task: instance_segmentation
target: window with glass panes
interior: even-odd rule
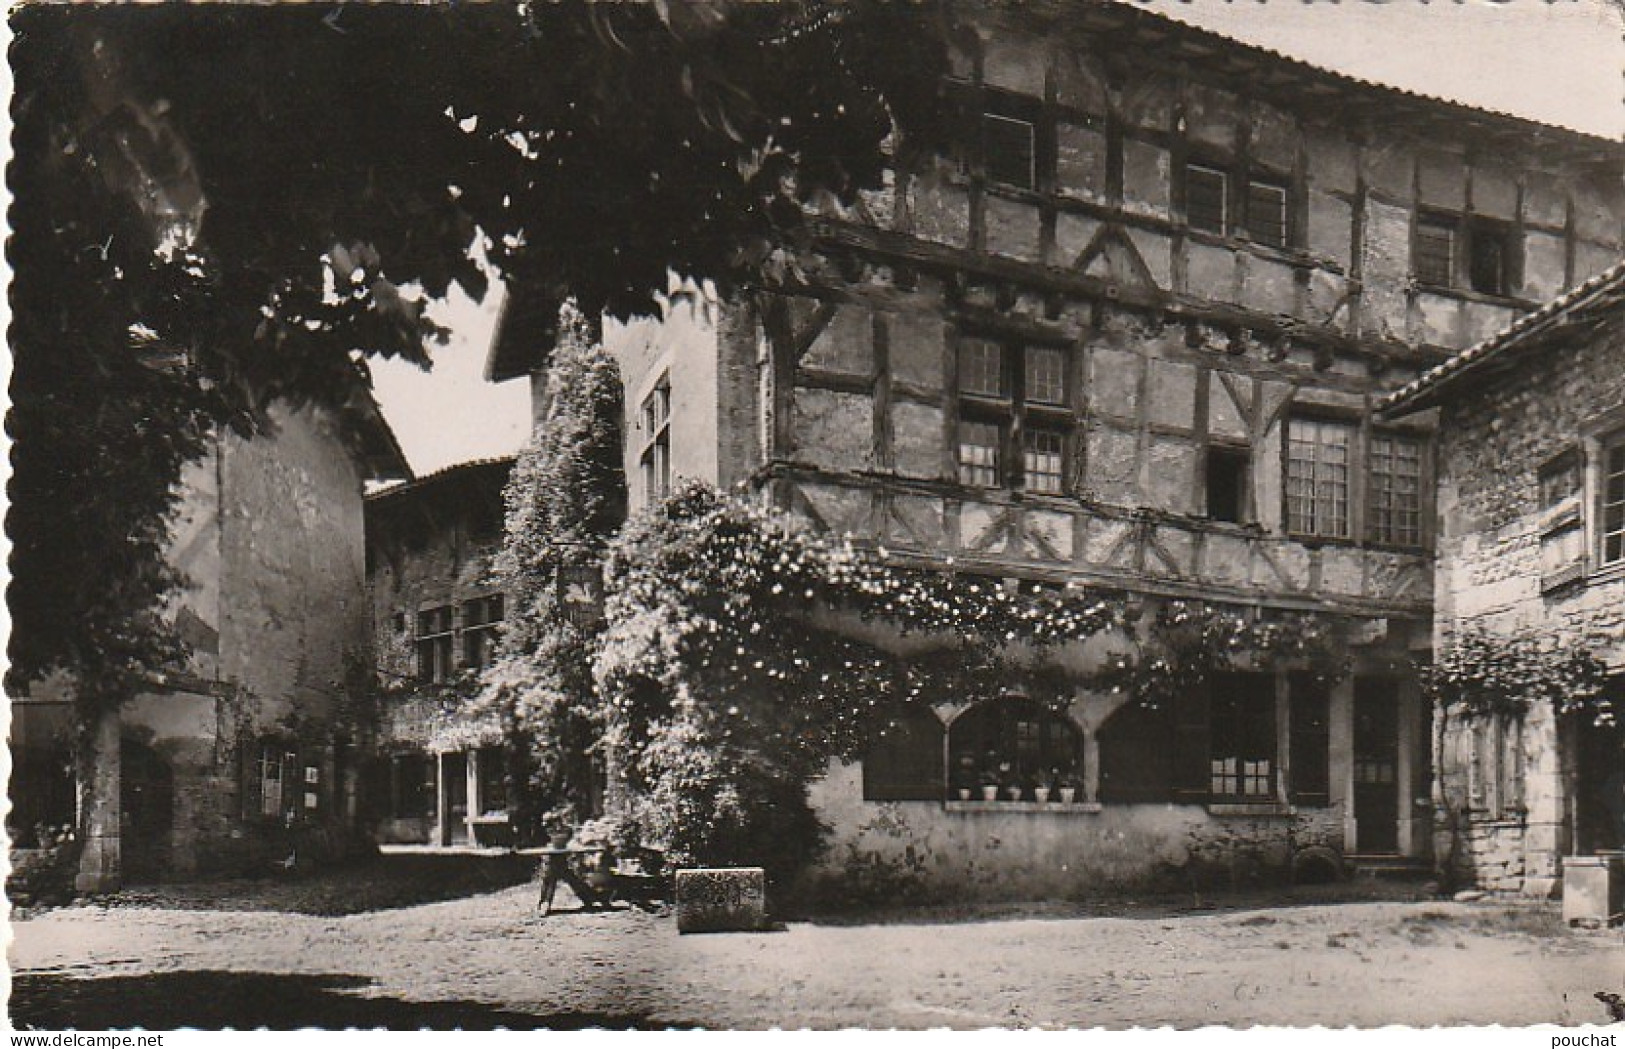
[[[959,421],[957,456],[960,483],[982,487],[1019,487],[1036,492],[1058,494],[1064,492],[1067,433],[1070,420],[1067,391],[1068,352],[1056,347],[1010,344],[985,338],[967,337],[960,341],[958,356]]]
[[[1191,228],[1222,234],[1228,233],[1227,215],[1228,177],[1224,171],[1198,164],[1188,164],[1185,171],[1185,202],[1187,223]]]
[[[1244,223],[1249,238],[1256,242],[1278,247],[1285,247],[1288,239],[1288,189],[1283,185],[1263,180],[1253,179],[1248,181]]]
[[[504,616],[504,599],[502,594],[494,594],[464,602],[462,638],[463,642],[463,666],[478,669],[489,665],[494,656],[500,629]]]
[[[450,605],[421,610],[418,614],[416,644],[418,678],[425,683],[445,683],[453,672],[453,611]]]
[[[1216,799],[1257,799],[1273,797],[1275,793],[1274,770],[1276,755],[1275,683],[1272,675],[1257,673],[1224,673],[1214,675],[1211,684],[1209,762],[1210,775],[1209,792]]]
[[[1376,434],[1371,437],[1368,456],[1369,474],[1370,540],[1379,543],[1407,546],[1421,545],[1421,492],[1422,442],[1398,435]]]
[[[1413,274],[1418,282],[1446,287],[1453,284],[1456,229],[1455,219],[1433,216],[1424,216],[1417,219],[1413,243]]]
[[[1351,425],[1332,421],[1296,418],[1288,420],[1287,501],[1288,530],[1294,534],[1311,537],[1346,538],[1350,536],[1350,481],[1351,455],[1356,429]]]
[[[1036,184],[1035,158],[1036,154],[1035,127],[1030,121],[1000,114],[984,113],[982,119],[982,130],[984,170],[988,179],[1025,189],[1034,189]]]
[[[1600,565],[1611,565],[1625,563],[1625,430],[1613,435],[1603,443],[1601,460],[1599,537],[1600,543]]]
[[[645,502],[652,503],[664,498],[670,491],[671,479],[670,456],[670,401],[671,393],[669,379],[663,376],[642,404],[640,414],[642,445],[640,456],[640,466]]]

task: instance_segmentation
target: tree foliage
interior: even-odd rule
[[[628,823],[644,838],[687,862],[763,864],[779,885],[819,848],[818,824],[807,803],[807,785],[835,758],[856,756],[884,715],[946,696],[992,696],[1016,686],[1059,707],[1072,698],[1048,654],[1056,646],[1089,638],[1121,622],[1121,598],[1078,589],[1006,588],[997,581],[897,563],[884,551],[872,552],[802,531],[781,513],[693,484],[629,523],[609,551],[607,625],[595,672],[604,703],[606,740],[625,778]],[[864,637],[863,622],[878,624],[885,635],[917,643],[909,658]]]
[[[1198,600],[1173,600],[1162,604],[1131,632],[1134,652],[1116,652],[1090,680],[1093,687],[1129,695],[1132,700],[1150,709],[1167,709],[1183,695],[1192,695],[1204,688],[1214,673],[1232,669],[1285,666],[1296,667],[1327,684],[1346,677],[1350,669],[1348,646],[1337,617],[1311,612],[1268,613]]]
[[[844,5],[566,2],[461,5],[24,5],[13,15],[16,153],[12,166],[13,357],[13,684],[62,668],[82,678],[141,676],[175,654],[156,613],[176,580],[161,557],[181,464],[198,453],[211,426],[251,430],[275,397],[341,402],[357,394],[368,356],[395,355],[426,362],[425,341],[440,334],[420,307],[457,284],[479,298],[488,280],[480,255],[505,279],[620,316],[653,311],[672,271],[726,289],[762,276],[800,219],[793,197],[827,192],[846,197],[880,182],[886,151],[930,140],[943,50],[929,13],[868,0]]]
[[[572,576],[597,575],[606,543],[625,518],[626,494],[621,462],[622,389],[617,362],[600,346],[595,328],[572,307],[566,307],[545,390],[545,409],[516,464],[506,492],[507,513],[505,541],[494,566],[511,606],[497,658],[484,673],[480,706],[500,715],[509,738],[515,784],[516,822],[533,830],[541,803],[568,804],[580,819],[589,813],[602,720],[590,672],[599,637],[596,622],[573,614],[565,592]]]
[[[1476,625],[1453,632],[1435,655],[1435,661],[1423,671],[1423,691],[1443,710],[1467,717],[1522,717],[1532,706],[1544,706],[1561,715],[1584,714],[1600,725],[1614,724],[1616,713],[1605,694],[1608,670],[1598,638],[1564,639],[1529,629],[1493,633]]]

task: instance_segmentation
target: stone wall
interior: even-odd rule
[[[1440,423],[1440,536],[1436,596],[1438,644],[1455,630],[1473,626],[1503,631],[1532,629],[1558,640],[1600,635],[1612,640],[1603,654],[1614,667],[1625,671],[1625,571],[1595,572],[1592,494],[1571,496],[1550,507],[1542,504],[1540,469],[1571,449],[1592,463],[1586,493],[1596,493],[1595,454],[1584,455],[1586,441],[1625,423],[1617,414],[1625,402],[1625,327],[1617,315],[1590,338],[1515,347],[1507,352],[1522,355],[1517,368],[1458,396],[1445,406]],[[1545,894],[1559,877],[1558,859],[1568,846],[1568,796],[1562,728],[1548,710],[1532,710],[1524,721],[1520,762],[1524,770],[1521,811],[1506,814],[1469,810],[1459,861],[1463,873],[1492,889]],[[1444,735],[1441,786],[1453,799],[1467,796],[1470,724],[1458,720],[1438,725]]]
[[[1086,805],[861,801],[861,770],[857,764],[841,764],[814,785],[811,798],[820,818],[831,827],[831,846],[809,878],[815,890],[835,898],[872,896],[907,901],[1077,899],[1104,892],[1149,888],[1206,889],[1288,879],[1294,851],[1329,844],[1341,852],[1343,813],[1340,806],[1264,816],[1218,816],[1199,805],[1153,804]]]

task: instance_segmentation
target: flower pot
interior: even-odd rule
[[[971,790],[967,787],[962,787],[957,790],[959,800],[964,801],[968,801],[971,797]]]
[[[1073,804],[1076,794],[1076,788],[1068,786],[1059,788],[1060,799],[1063,804]]]
[[[982,787],[982,797],[984,801],[993,801],[997,800],[998,792],[998,787],[995,785],[987,785]]]
[[[1010,802],[1019,801],[1021,797],[1022,789],[1018,786],[1007,786],[1006,793]]]
[[[1038,787],[1034,789],[1037,802],[1042,803],[1048,803],[1051,791],[1049,787]]]

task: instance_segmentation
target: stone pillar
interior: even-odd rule
[[[118,712],[114,710],[102,714],[94,730],[87,778],[80,783],[83,843],[79,869],[75,879],[75,891],[82,893],[103,893],[117,890],[121,882],[121,722]]]
[[[1537,703],[1526,715],[1523,731],[1524,763],[1523,803],[1525,808],[1525,821],[1521,843],[1523,868],[1522,894],[1543,899],[1554,895],[1561,879],[1560,860],[1572,847],[1570,822],[1573,778],[1573,736],[1548,707]]]
[[[473,822],[484,813],[484,801],[480,787],[480,751],[478,747],[471,747],[467,752],[465,765],[466,793],[467,801],[465,819],[468,825],[466,837],[470,845],[478,844],[475,835]]]
[[[1328,701],[1329,799],[1331,806],[1341,812],[1343,827],[1343,850],[1352,853],[1356,844],[1356,827],[1352,801],[1353,787],[1353,703],[1354,687],[1352,677],[1346,677],[1331,688]]]
[[[445,751],[435,753],[436,771],[436,816],[435,843],[443,847],[451,844],[449,820],[449,800],[447,790],[445,760]]]
[[[1407,857],[1420,857],[1426,854],[1426,809],[1416,804],[1416,793],[1424,775],[1418,766],[1419,752],[1422,745],[1421,717],[1418,690],[1414,681],[1408,680],[1400,686],[1400,693],[1397,697],[1397,749],[1396,788],[1398,795],[1398,815],[1397,839],[1400,855]]]

